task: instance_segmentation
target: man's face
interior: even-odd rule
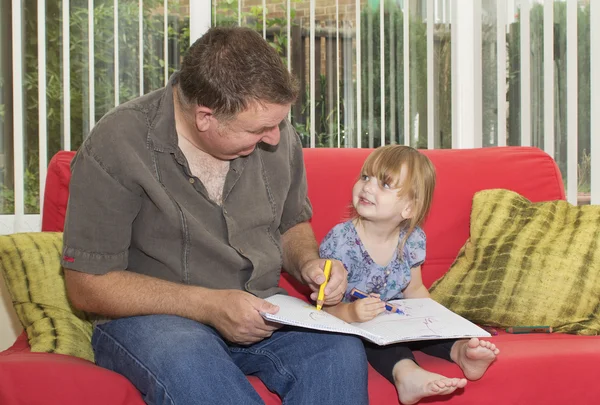
[[[252,153],[258,143],[262,142],[272,145],[278,145],[280,138],[279,125],[289,113],[291,105],[264,104],[252,103],[249,107],[227,122],[220,122],[213,117],[210,130],[202,135],[201,144],[204,151],[221,160],[231,160],[241,156],[246,156]]]

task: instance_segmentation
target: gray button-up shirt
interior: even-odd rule
[[[112,270],[127,270],[172,281],[218,289],[242,289],[263,298],[282,291],[277,287],[282,263],[281,235],[296,224],[309,220],[312,214],[307,188],[300,141],[288,120],[280,123],[281,139],[277,147],[259,147],[251,155],[232,160],[224,185],[222,207],[215,204],[209,197],[200,180],[192,175],[185,157],[178,146],[175,127],[172,82],[166,87],[117,107],[99,121],[81,147],[73,160],[69,202],[66,216],[62,265],[66,268],[93,274],[104,274]]]

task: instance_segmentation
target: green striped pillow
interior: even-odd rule
[[[62,249],[62,233],[39,232],[37,233],[23,233],[4,236],[0,236],[0,266],[17,315],[27,334],[32,351],[64,354],[78,357],[94,362],[94,356],[91,344],[92,325],[85,313],[74,309],[70,304],[67,298],[62,267],[60,263],[60,256]]]
[[[433,298],[455,312],[476,323],[502,327],[521,325],[549,325],[559,332],[596,336],[600,331],[600,206],[574,206],[564,201],[533,203],[516,193],[508,190],[495,189],[482,191],[475,194],[471,213],[470,236],[447,273],[433,284],[430,290]]]

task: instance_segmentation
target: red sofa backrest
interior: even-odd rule
[[[432,161],[436,169],[437,180],[432,207],[424,227],[427,237],[427,257],[422,269],[424,282],[427,287],[446,272],[469,235],[469,222],[472,199],[475,192],[485,189],[502,188],[513,190],[536,202],[566,198],[559,170],[553,159],[539,148],[525,147],[494,147],[490,148],[468,149],[422,150]],[[359,174],[362,165],[371,149],[322,149],[304,149],[310,198],[314,209],[312,225],[319,242],[332,227],[347,215],[347,209],[351,201],[351,189]]]
[[[437,181],[432,208],[424,226],[427,237],[427,257],[423,269],[423,280],[427,286],[446,272],[469,235],[469,220],[472,198],[475,192],[483,189],[498,188],[510,189],[523,195],[534,202],[565,198],[564,189],[558,167],[550,156],[539,149],[530,147],[496,147],[492,148],[443,150],[423,150],[436,167]],[[351,190],[366,157],[371,149],[319,149],[304,149],[310,197],[314,213],[312,224],[317,240],[321,240],[332,227],[346,217],[351,199]],[[69,164],[75,152],[61,151],[51,159],[48,170],[42,221],[42,231],[62,231],[68,198],[68,185],[70,177]],[[289,290],[288,280],[282,280],[282,285]],[[291,291],[295,296],[299,293]]]

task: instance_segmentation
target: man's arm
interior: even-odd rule
[[[112,271],[102,275],[96,275],[65,269],[65,276],[68,295],[73,305],[84,311],[101,314],[113,318],[153,314],[171,314],[185,317],[206,323],[204,314],[209,311],[209,307],[215,298],[210,295],[215,292],[204,288],[177,284],[148,276],[126,271]]]
[[[312,291],[311,299],[316,300],[319,287],[325,280],[323,270],[325,259],[320,259],[318,251],[318,246],[312,228],[308,222],[302,222],[287,230],[282,236],[283,264],[286,271],[303,284],[308,284]],[[325,290],[325,305],[334,305],[341,301],[347,285],[347,273],[342,263],[336,260],[332,260],[332,268],[330,278]]]
[[[299,281],[304,283],[301,273],[302,268],[308,261],[320,259],[318,251],[318,245],[311,227],[308,222],[303,222],[294,226],[285,232],[282,236],[283,262],[283,266],[286,270],[290,274]]]
[[[243,291],[233,290],[213,290],[197,286],[183,285],[127,271],[112,271],[102,275],[93,275],[65,268],[65,278],[68,295],[72,304],[80,310],[99,314],[113,318],[157,314],[169,314],[188,318],[215,327],[226,340],[241,344],[250,344],[261,340],[271,335],[279,326],[266,323],[259,312],[277,313],[278,307]]]

